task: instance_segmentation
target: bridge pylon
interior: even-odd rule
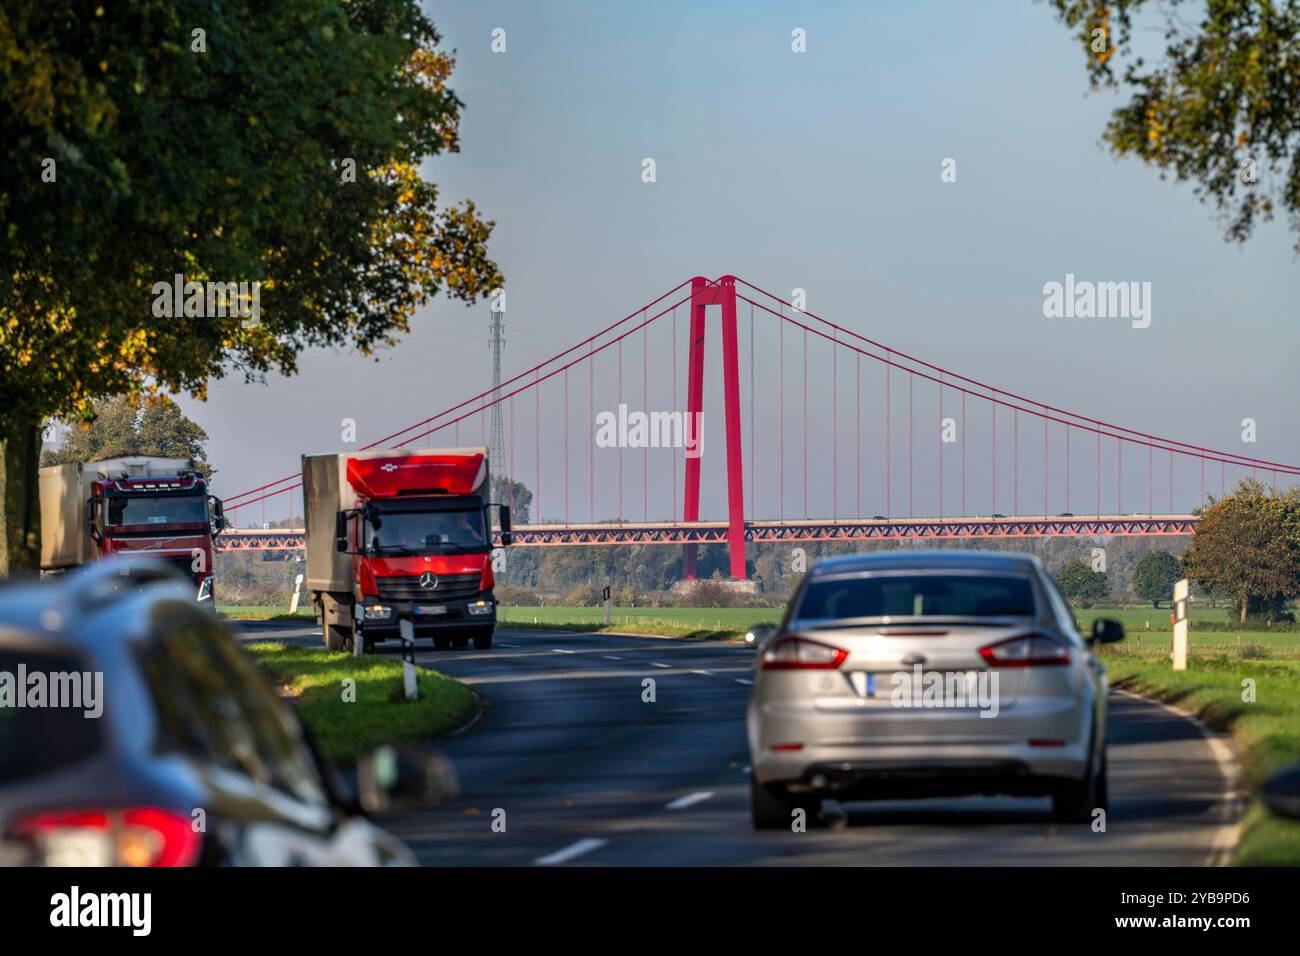
[[[704,356],[707,325],[706,308],[718,305],[721,309],[724,409],[728,507],[728,541],[730,557],[730,577],[740,580],[747,578],[746,569],[742,434],[735,277],[727,274],[714,281],[696,276],[691,281],[687,405],[687,434],[693,436],[693,448],[688,447],[685,464],[683,521],[698,522],[703,441],[703,390]],[[685,544],[683,555],[683,576],[688,580],[696,577],[698,544]]]

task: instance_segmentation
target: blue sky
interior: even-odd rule
[[[459,58],[453,86],[465,102],[461,152],[427,165],[447,202],[470,197],[497,225],[491,248],[508,278],[506,371],[525,369],[694,275],[737,274],[782,296],[803,287],[810,310],[898,349],[1012,391],[1132,428],[1255,457],[1300,462],[1300,392],[1294,381],[1300,279],[1286,228],[1266,225],[1246,246],[1229,245],[1190,189],[1102,149],[1100,134],[1114,97],[1088,92],[1082,53],[1045,4],[1029,2],[713,3],[476,2],[430,3],[430,13]],[[236,378],[214,383],[208,403],[184,405],[208,432],[219,494],[231,494],[297,470],[299,453],[338,449],[341,419],[355,418],[364,443],[488,387],[487,309],[439,301],[419,313],[410,336],[375,363],[343,350],[310,354],[297,378],[247,386]],[[1042,316],[1043,285],[1071,273],[1082,279],[1152,283],[1152,323],[1144,330],[1118,319],[1054,320]],[[755,466],[759,517],[777,516],[776,328],[756,324]],[[587,456],[592,436],[584,373],[571,381],[569,497],[572,521],[587,517]],[[543,393],[541,511],[563,513],[559,386]],[[856,510],[853,369],[840,365],[840,515]],[[725,500],[718,440],[720,389],[707,389],[704,511],[721,518]],[[973,420],[967,433],[971,513],[992,512],[988,434]],[[878,401],[864,404],[864,513],[882,513]],[[813,515],[830,517],[830,423],[813,418]],[[786,448],[800,450],[801,355],[787,339]],[[671,358],[666,332],[647,356],[651,408],[671,406]],[[532,486],[536,423],[531,402],[516,407],[517,474]],[[597,518],[617,513],[616,451],[595,451]],[[1146,511],[1145,459],[1126,452],[1123,511]],[[651,458],[650,518],[671,511],[670,458]],[[1093,459],[1075,451],[1071,511],[1093,511]],[[906,513],[905,488],[905,419],[894,418],[893,514]],[[815,408],[829,407],[830,357],[814,344],[809,373]],[[626,514],[641,517],[641,452],[624,452]],[[932,394],[918,398],[917,447],[934,451],[939,409]],[[937,512],[937,482],[918,457],[915,512]],[[786,469],[786,515],[802,515],[802,464]],[[1196,504],[1196,474],[1190,464],[1177,474],[1175,509]],[[614,367],[601,364],[596,374],[597,408],[613,408]],[[628,343],[625,386],[640,401],[640,346]],[[1012,475],[1000,470],[998,511],[1011,513]],[[863,392],[881,399],[880,371],[863,368]],[[954,450],[946,457],[947,513],[954,513]],[[1063,473],[1055,475],[1048,510],[1065,510]],[[267,504],[268,520],[301,511],[281,498]],[[715,325],[708,355],[710,382],[720,377]],[[1258,444],[1240,443],[1244,417],[1258,421]],[[1041,512],[1041,474],[1027,466],[1020,481],[1035,487]],[[807,54],[791,53],[790,32],[806,30]],[[507,53],[491,53],[491,31],[506,29]],[[657,182],[640,181],[645,156],[656,160]],[[945,157],[957,162],[956,183],[939,179]],[[1026,436],[1025,461],[1042,453]],[[895,414],[907,389],[896,381]],[[475,423],[459,437],[478,442]]]

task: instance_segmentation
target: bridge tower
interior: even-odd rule
[[[746,565],[740,394],[735,276],[726,275],[714,281],[695,276],[691,281],[688,370],[687,433],[694,436],[694,449],[688,448],[686,456],[683,521],[699,521],[700,457],[704,448],[702,430],[704,355],[706,332],[706,307],[721,306],[721,320],[728,511],[728,541],[730,556],[730,576],[738,580],[746,579]],[[683,555],[683,577],[695,579],[698,548],[697,544],[686,544]]]

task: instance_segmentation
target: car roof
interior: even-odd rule
[[[1035,555],[1025,553],[970,550],[912,550],[908,549],[846,555],[820,559],[811,567],[810,576],[906,570],[952,570],[1026,573],[1039,571],[1041,563]]]
[[[35,637],[88,651],[103,647],[105,643],[141,634],[146,617],[141,608],[162,599],[192,602],[192,590],[177,571],[159,561],[111,558],[53,578],[10,578],[0,589],[0,643],[27,641]]]

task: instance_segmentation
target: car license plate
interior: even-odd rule
[[[416,606],[414,610],[417,615],[442,615],[446,614],[447,610],[445,606]]]
[[[878,677],[877,673],[858,671],[849,673],[850,679],[856,693],[861,697],[875,697],[877,692]]]

